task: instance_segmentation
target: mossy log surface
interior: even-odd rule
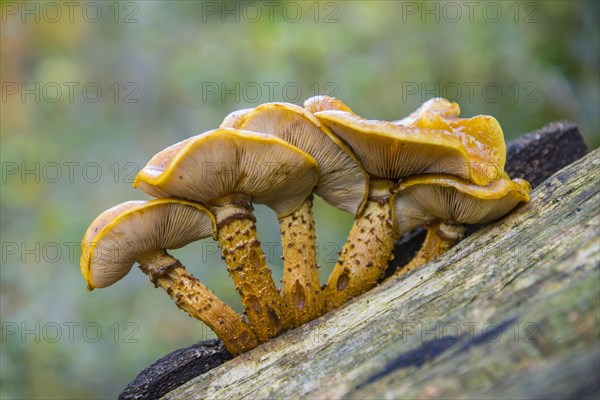
[[[164,394],[165,399],[215,398],[405,398],[405,397],[561,398],[561,397],[598,397],[600,372],[600,244],[599,189],[600,154],[597,150],[545,180],[552,172],[586,153],[574,123],[554,123],[515,142],[520,142],[521,151],[511,155],[510,143],[507,170],[520,161],[525,178],[543,183],[532,193],[532,202],[494,224],[481,228],[437,260],[375,288],[339,309],[226,362],[230,358],[222,348],[209,357],[199,356],[196,361],[175,351],[141,373],[119,398],[155,398]],[[418,246],[418,233],[404,239],[404,245],[396,249],[397,257],[390,269],[403,264],[397,251]],[[195,374],[203,373],[188,382],[192,368]]]

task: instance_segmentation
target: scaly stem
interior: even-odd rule
[[[439,222],[426,227],[427,233],[424,243],[420,249],[410,262],[396,271],[395,275],[401,275],[410,271],[421,265],[433,260],[448,250],[463,238],[466,227],[463,225],[452,225]]]
[[[306,200],[297,211],[279,220],[280,224],[281,240],[283,251],[284,268],[283,277],[283,297],[293,317],[295,327],[299,326],[316,318],[324,313],[324,305],[317,267],[316,240],[312,210],[312,198]]]
[[[140,268],[150,279],[156,287],[161,286],[182,310],[186,311],[190,316],[203,322],[210,327],[223,342],[226,349],[234,355],[247,351],[259,345],[259,341],[251,329],[236,312],[224,303],[210,290],[198,281],[195,277],[188,273],[178,260],[163,251],[155,251],[139,258]]]
[[[325,292],[326,310],[331,310],[344,304],[354,297],[366,292],[376,285],[384,273],[388,263],[392,256],[393,247],[399,236],[392,224],[390,202],[390,189],[394,183],[389,181],[379,180],[371,180],[369,198],[361,215],[356,218],[349,234],[348,239],[341,251],[339,258],[329,278]]]
[[[278,335],[292,326],[288,310],[273,281],[270,269],[266,265],[265,258],[256,235],[255,219],[252,212],[252,207],[249,197],[245,195],[235,195],[220,199],[213,205],[212,209],[217,219],[218,239],[228,271],[242,300],[249,322],[260,341],[265,341]]]

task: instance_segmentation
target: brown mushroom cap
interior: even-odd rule
[[[87,230],[81,243],[82,253],[80,263],[82,273],[90,290],[110,286],[125,276],[140,256],[152,251],[167,249],[176,249],[203,238],[212,236],[215,229],[215,219],[211,212],[201,205],[177,199],[159,199],[150,201],[129,201],[118,205],[105,211],[94,220]]]
[[[408,178],[399,184],[397,192],[393,195],[392,200],[394,215],[394,219],[400,232],[406,232],[418,226],[422,226],[435,221],[440,221],[453,224],[468,224],[487,223],[497,219],[509,212],[519,203],[529,201],[529,194],[531,187],[527,181],[520,179],[511,180],[506,176],[485,186],[475,185],[463,179],[454,176],[453,175],[425,175]]]
[[[133,185],[155,197],[177,197],[207,204],[212,204],[222,197],[234,194],[244,194],[252,197],[252,201],[265,204],[274,210],[280,218],[296,210],[311,193],[319,175],[319,169],[315,159],[301,150],[274,136],[246,131],[224,128],[219,128],[190,138],[171,146],[156,154],[138,174]]]
[[[311,155],[318,162],[320,173],[319,179],[315,188],[315,193],[336,207],[355,214],[359,212],[368,195],[368,176],[351,150],[311,113],[301,107],[288,103],[267,103],[248,111],[244,110],[236,114],[236,120],[232,121],[232,112],[223,123],[229,123],[233,128],[270,134],[280,138]]]

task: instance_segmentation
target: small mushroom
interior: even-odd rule
[[[267,103],[250,110],[243,110],[230,114],[223,123],[234,128],[270,134],[278,137],[314,157],[319,165],[320,175],[313,192],[335,207],[355,214],[360,211],[366,200],[368,189],[368,176],[351,150],[325,126],[309,112],[301,107],[288,103]],[[284,263],[283,286],[283,296],[295,317],[296,326],[317,318],[324,312],[324,307],[317,269],[316,240],[312,210],[312,202],[309,197],[296,212],[279,218]]]
[[[368,120],[348,111],[342,111],[344,107],[334,102],[328,102],[338,108],[318,112],[314,115],[350,146],[370,175],[370,186],[369,199],[362,213],[357,216],[346,243],[328,280],[326,291],[326,297],[329,309],[341,306],[351,298],[360,294],[373,287],[384,273],[394,244],[401,234],[392,221],[390,203],[391,189],[399,179],[426,173],[442,173],[451,174],[484,185],[492,180],[487,174],[482,173],[485,169],[474,166],[488,155],[495,154],[493,149],[488,150],[477,136],[472,137],[465,133],[459,121],[444,125],[444,129],[400,125],[385,121]],[[483,137],[486,126],[482,126],[478,134]],[[503,132],[498,128],[494,133]]]
[[[171,146],[155,155],[139,173],[133,184],[154,197],[178,197],[206,204],[215,215],[217,222],[217,237],[229,272],[242,299],[250,324],[262,342],[290,328],[292,323],[288,310],[276,287],[257,238],[252,202],[265,204],[274,210],[280,219],[298,210],[310,194],[318,178],[318,166],[314,158],[274,136],[239,130],[220,128],[193,137]]]
[[[163,288],[178,305],[192,317],[200,320],[208,325],[222,340],[227,350],[236,355],[257,346],[259,342],[254,333],[235,311],[225,304],[186,270],[179,261],[167,253],[165,249],[174,249],[182,247],[187,244],[213,235],[215,220],[209,210],[198,204],[176,199],[160,199],[151,201],[131,201],[120,204],[100,214],[92,223],[86,232],[82,241],[81,270],[89,290],[109,286],[121,279],[129,272],[136,261],[143,272],[148,275],[154,284]]]
[[[500,179],[492,182],[486,186],[478,186],[456,176],[437,174],[408,177],[400,183],[397,191],[392,197],[394,216],[397,230],[407,232],[418,226],[425,226],[427,231],[425,242],[415,257],[405,266],[399,270],[397,274],[405,273],[433,259],[450,248],[463,237],[467,224],[480,224],[492,222],[508,213],[521,202],[528,202],[531,188],[528,182],[521,179],[510,180],[506,174]]]

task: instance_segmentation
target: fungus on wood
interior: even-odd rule
[[[139,173],[134,184],[150,195],[157,197],[170,196],[188,199],[208,205],[215,215],[217,224],[217,235],[228,270],[240,295],[251,325],[260,340],[265,341],[290,328],[292,324],[289,312],[274,283],[256,234],[252,202],[263,203],[273,209],[280,218],[289,215],[299,208],[309,195],[318,178],[318,166],[314,158],[274,136],[226,128],[220,128],[187,139],[156,154]]]
[[[343,307],[226,363],[184,384],[165,395],[165,399],[216,398],[423,398],[516,398],[596,398],[600,392],[597,376],[599,370],[600,300],[600,249],[598,242],[600,195],[597,183],[600,178],[600,149],[553,175],[531,193],[531,202],[497,223],[487,226],[459,243],[442,257],[410,273],[394,278]]]
[[[352,298],[374,287],[383,275],[392,254],[393,246],[402,233],[393,221],[390,200],[392,190],[400,179],[427,173],[438,173],[451,174],[479,185],[485,185],[502,175],[505,159],[505,147],[502,131],[497,121],[491,116],[478,116],[466,119],[458,118],[459,106],[444,99],[433,99],[426,103],[409,118],[394,123],[385,121],[367,120],[351,112],[331,109],[336,106],[346,109],[339,100],[335,102],[329,100],[324,110],[314,114],[327,126],[350,146],[370,175],[369,199],[362,213],[357,216],[339,258],[330,276],[325,290],[328,309],[339,307]]]
[[[507,214],[521,202],[529,201],[530,184],[522,179],[510,180],[507,175],[484,186],[475,185],[463,179],[449,175],[431,174],[411,177],[402,181],[392,197],[393,220],[400,232],[408,232],[417,227],[424,226],[427,232],[423,246],[412,260],[396,274],[405,273],[433,259],[446,251],[463,238],[467,224],[484,224],[489,223]]]
[[[505,168],[506,174],[514,179],[518,178],[527,180],[532,188],[536,187],[558,170],[565,167],[586,154],[588,149],[584,140],[576,125],[572,122],[566,121],[556,121],[549,124],[535,131],[525,134],[518,138],[507,143],[506,150],[507,158]],[[411,261],[423,244],[426,235],[424,228],[420,227],[404,234],[396,243],[393,251],[394,257],[388,266],[385,274],[386,278]],[[464,234],[468,236],[479,229],[484,225],[478,224],[469,226]]]
[[[187,272],[178,260],[167,253],[165,249],[177,249],[190,243],[213,235],[215,222],[214,217],[206,208],[201,205],[177,199],[159,199],[151,201],[128,201],[105,211],[94,220],[86,232],[82,241],[81,270],[89,290],[110,286],[125,276],[137,260],[141,269],[155,285],[163,288],[181,309],[185,310],[190,316],[207,324],[223,341],[227,350],[236,355],[257,346],[259,342],[255,334],[236,312],[220,300],[216,295]]]
[[[343,309],[329,314],[270,343],[262,346],[265,349],[260,351],[260,355],[254,351],[246,353],[249,358],[240,359],[236,363],[253,362],[252,371],[261,371],[264,367],[264,372],[268,375],[270,371],[265,363],[269,364],[280,357],[282,361],[292,358],[326,361],[329,357],[334,363],[345,364],[339,357],[340,354],[352,354],[353,360],[363,354],[371,354],[381,348],[384,354],[389,350],[380,340],[389,334],[392,324],[398,320],[398,316],[388,320],[377,320],[383,324],[368,322],[355,328],[347,328],[353,343],[363,343],[368,346],[368,350],[344,345],[345,350],[341,351],[336,345],[340,338],[336,337],[342,327],[346,326],[346,322],[342,324],[329,320],[334,317],[346,321],[348,316],[345,310],[352,310],[357,308],[351,304]],[[508,143],[507,148],[507,156],[506,171],[512,178],[522,178],[531,182],[534,188],[556,171],[583,156],[587,150],[584,142],[575,124],[568,122],[554,122],[539,130]],[[143,371],[126,389],[121,395],[120,399],[144,399],[160,397],[176,386],[190,379],[190,377],[205,372],[216,365],[224,362],[231,357],[226,351],[215,348],[212,342],[202,342],[193,347],[176,351],[168,355]],[[570,213],[575,206],[575,202],[564,196],[574,195],[571,184],[566,184],[567,180],[576,179],[579,174],[589,174],[581,168],[587,163],[581,163],[569,169],[569,174],[562,173],[561,186],[553,185],[551,181],[542,188],[542,192],[534,196],[544,204],[558,189],[562,188],[556,196],[561,197],[561,201],[551,203],[558,206],[564,202],[568,202],[561,208],[554,211],[558,213]],[[338,372],[351,377],[355,375],[343,373],[344,367],[335,372],[320,371],[319,368],[303,369],[304,372],[324,373],[320,378],[316,376],[307,377],[295,370],[281,367],[284,379],[288,382],[289,389],[296,395],[300,395],[297,384],[301,384],[305,390],[325,386],[319,383],[327,379],[325,375],[339,376]],[[421,246],[424,236],[423,230],[418,227],[415,231],[404,235],[396,245],[395,258],[390,264],[387,274],[393,274],[396,269],[407,263]],[[372,301],[370,292],[367,297],[363,296],[352,303],[361,304],[372,304],[376,309],[358,315],[356,321],[367,318],[372,314],[381,315],[382,311],[397,303],[385,301],[381,303]],[[560,378],[569,370],[567,366],[575,365],[566,360],[559,369],[553,370],[557,378],[550,381],[556,384],[535,387],[528,386],[533,393],[539,393],[546,386],[545,393],[551,393],[555,390]],[[421,300],[417,294],[399,302],[403,306],[397,311],[420,309],[421,305],[431,300],[426,296]],[[301,350],[305,344],[298,344],[302,337],[307,337],[312,340],[313,344],[320,345],[317,356],[294,353]],[[485,288],[504,287],[501,282],[494,286],[490,281],[484,283],[480,289],[472,288],[464,297],[473,298],[477,296],[482,299],[487,298]],[[582,378],[590,375],[586,373],[575,374],[562,388],[571,388],[575,390],[583,385]],[[241,391],[246,389],[255,390],[262,385],[260,376],[251,380],[257,385],[241,385],[232,381],[228,383],[232,389]],[[505,267],[501,278],[512,283],[510,287],[516,288],[515,284],[521,281],[515,278],[520,272]],[[418,282],[422,273],[432,268],[426,266],[424,270],[415,271],[393,282]],[[497,236],[498,229],[515,229],[510,218],[496,227],[486,229],[485,235]],[[436,265],[455,262],[453,258],[460,250],[460,246],[437,261]],[[431,314],[424,310],[419,311],[421,320],[433,320],[437,316],[450,311],[439,309],[441,313]],[[564,243],[564,251],[568,251],[569,247],[579,240],[580,234],[567,236],[568,242]],[[186,392],[194,387],[193,393],[200,393],[199,388],[209,384],[207,379],[213,379],[207,376],[196,386],[188,386]],[[364,393],[374,394],[372,385],[363,383],[360,390]],[[505,241],[494,240],[480,245],[496,247],[502,245]],[[542,259],[533,260],[523,260],[523,264],[529,263],[529,268],[534,268],[533,263],[543,263]],[[518,243],[520,237],[518,231],[514,237],[509,234],[510,243],[505,243],[509,248],[515,239]],[[289,348],[290,354],[285,356],[278,353],[274,355],[268,356],[273,352]],[[419,360],[419,354],[426,354],[415,350],[413,355],[406,354],[412,360]],[[555,230],[570,229],[562,224],[550,225]],[[467,234],[472,234],[476,229],[481,229],[481,225],[474,225],[467,230]],[[438,274],[427,281],[434,283],[446,274]],[[430,377],[423,379],[423,386],[419,383],[416,387],[426,388],[425,384],[432,381]],[[581,365],[585,371],[590,372],[587,361],[582,359]],[[515,345],[511,341],[511,346],[502,352],[508,356]],[[389,368],[384,365],[380,371],[391,370],[395,364],[390,361]],[[170,398],[186,398],[182,393],[178,394],[174,392]],[[564,222],[575,226],[579,223],[571,218]],[[557,325],[553,323],[552,327],[568,327],[570,323],[561,323]],[[464,243],[465,248],[471,248],[478,241]],[[490,254],[502,255],[501,250],[490,249]],[[400,340],[395,343],[400,344],[409,351],[411,347]],[[573,288],[585,302],[585,292],[577,292],[579,288]],[[477,309],[486,304],[479,302],[471,303]],[[276,378],[270,375],[271,382],[265,388],[272,387]],[[522,303],[521,299],[531,298],[531,294],[524,297],[518,297],[514,300]],[[539,224],[548,223],[548,213],[539,218],[546,219]],[[372,383],[377,382],[385,384],[388,380],[374,379]],[[585,276],[580,273],[567,276],[574,278]],[[332,352],[329,356],[323,352],[332,346]],[[508,288],[504,290],[508,294],[507,298],[514,298]],[[447,307],[450,303],[443,300],[440,306]],[[540,378],[546,379],[544,374],[549,374],[550,372],[541,372]],[[554,309],[545,308],[545,313],[554,312]],[[484,354],[478,359],[487,360],[488,356]],[[561,283],[567,285],[569,281],[561,278]],[[469,365],[467,361],[461,362],[466,369]],[[542,354],[533,350],[527,354]],[[577,268],[577,263],[571,263],[570,267]],[[409,302],[419,301],[419,304],[405,304]],[[502,389],[502,384],[497,384],[497,390]],[[473,268],[469,268],[468,274],[472,275]],[[579,262],[585,262],[585,258],[578,258]],[[572,303],[566,302],[567,306],[572,308]],[[280,391],[277,395],[283,395],[286,391]],[[371,376],[379,374],[376,369]],[[235,367],[229,363],[227,369]],[[550,248],[557,248],[553,242]],[[551,253],[551,257],[555,257],[557,253]],[[443,284],[448,279],[438,281]],[[396,383],[395,387],[405,387]],[[492,258],[492,262],[501,262]],[[463,295],[459,290],[456,295]],[[377,296],[378,291],[371,294]],[[445,372],[444,376],[452,376]],[[418,365],[422,364],[427,361],[421,361]],[[536,212],[531,211],[532,217]],[[426,372],[422,368],[419,372]],[[483,239],[488,236],[479,236]],[[476,282],[471,279],[467,282]],[[513,370],[518,367],[509,367]],[[394,286],[395,291],[400,290]],[[400,363],[403,358],[398,358]],[[399,283],[391,283],[395,286]],[[372,329],[367,327],[373,325]],[[376,343],[372,341],[377,338]],[[264,361],[259,363],[259,359]]]
[[[244,110],[230,114],[223,123],[234,128],[270,134],[278,137],[314,157],[319,166],[319,178],[313,191],[336,208],[355,214],[360,212],[368,194],[368,177],[359,161],[349,148],[312,114],[301,107],[287,103],[267,103],[250,110]],[[283,285],[283,295],[295,319],[297,327],[321,315],[325,310],[317,268],[315,224],[312,212],[312,199],[308,198],[295,212],[279,219],[284,262]]]

